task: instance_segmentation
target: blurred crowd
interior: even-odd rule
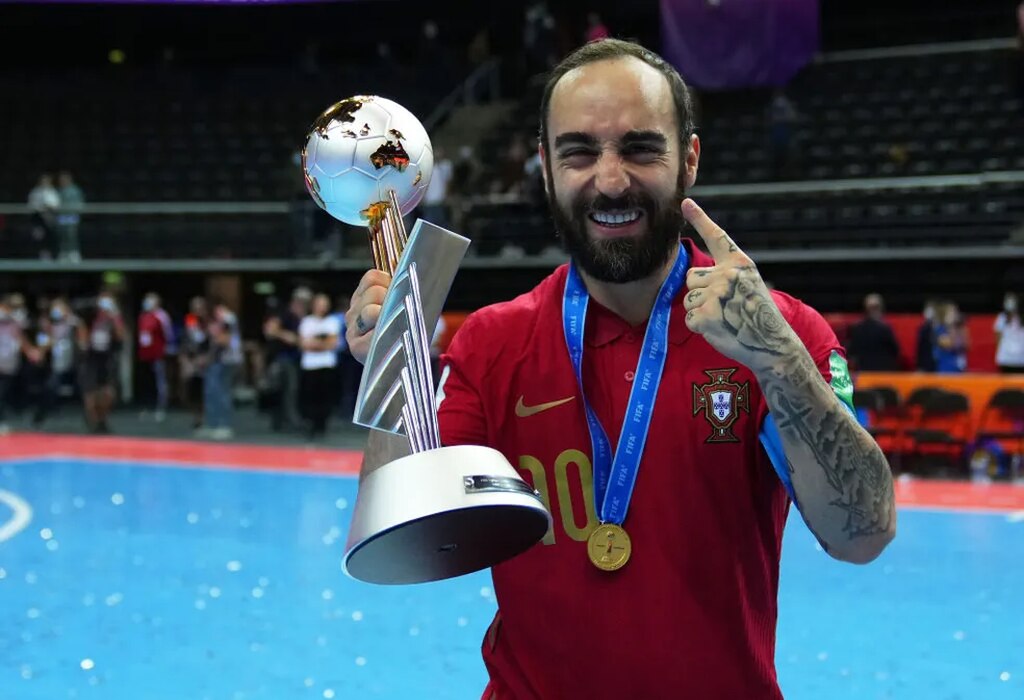
[[[965,317],[956,303],[948,300],[926,300],[917,332],[912,366],[902,357],[896,333],[885,315],[884,299],[878,294],[869,294],[864,301],[864,317],[847,329],[846,347],[851,366],[853,370],[890,372],[911,369],[918,371],[954,374],[968,371],[968,354],[971,348],[971,338]],[[1004,298],[1003,307],[996,316],[992,330],[996,339],[994,363],[1000,372],[1006,374],[1024,373],[1024,327],[1017,293],[1007,292]]]
[[[106,288],[89,298],[39,297],[31,308],[23,294],[15,293],[0,297],[0,433],[7,433],[13,413],[25,414],[33,427],[43,427],[55,413],[80,404],[87,431],[98,434],[112,433],[110,416],[115,406],[130,395],[141,420],[164,422],[170,409],[180,407],[189,413],[196,436],[217,440],[234,438],[236,402],[253,401],[274,432],[299,434],[312,441],[324,438],[332,414],[351,420],[363,367],[351,357],[345,339],[348,296],[336,299],[298,286],[284,304],[268,297],[261,328],[243,329],[235,311],[222,300],[193,297],[180,318],[168,313],[159,294],[147,293],[132,318],[123,311],[115,288]],[[445,322],[437,322],[431,350],[436,369]]]

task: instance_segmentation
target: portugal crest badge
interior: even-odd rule
[[[711,435],[706,439],[705,443],[721,443],[738,442],[739,438],[732,432],[732,427],[738,418],[740,410],[749,414],[749,382],[738,383],[730,379],[735,372],[736,368],[725,369],[703,370],[711,382],[699,386],[694,382],[693,389],[693,415],[703,412],[712,429]]]

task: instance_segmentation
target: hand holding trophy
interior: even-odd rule
[[[413,114],[395,102],[376,96],[357,96],[335,103],[316,120],[301,152],[306,186],[316,203],[335,218],[352,225],[367,226],[375,268],[389,277],[371,272],[365,278],[377,294],[387,287],[374,318],[353,318],[361,336],[370,338],[353,420],[358,425],[407,437],[412,453],[369,472],[361,482],[346,547],[345,569],[352,577],[372,583],[403,584],[440,580],[486,568],[525,551],[543,537],[550,525],[550,516],[536,491],[523,481],[501,453],[488,447],[466,445],[442,447],[432,385],[428,330],[435,326],[469,241],[452,232],[419,219],[409,236],[402,217],[414,209],[424,194],[432,172],[433,156],[428,134]]]

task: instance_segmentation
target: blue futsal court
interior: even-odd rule
[[[49,458],[6,462],[0,468],[0,700],[80,698],[177,700],[331,698],[478,698],[487,680],[478,647],[496,606],[487,572],[445,582],[400,588],[375,587],[349,580],[339,568],[357,483],[353,477],[210,467],[197,468]],[[777,658],[781,689],[788,699],[1020,700],[1024,693],[1024,513],[973,513],[902,509],[897,540],[873,566],[854,567],[829,560],[796,517],[791,517],[784,548]]]

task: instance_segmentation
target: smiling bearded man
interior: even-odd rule
[[[485,637],[482,650],[490,678],[484,700],[667,698],[781,699],[773,664],[782,531],[792,502],[831,557],[861,564],[875,559],[896,534],[892,477],[881,450],[853,417],[844,351],[820,314],[792,297],[767,289],[751,258],[684,193],[696,180],[701,149],[685,84],[675,69],[638,44],[608,39],[581,47],[553,70],[542,100],[540,153],[555,224],[572,258],[525,295],[470,314],[443,357],[437,412],[444,445],[486,445],[500,451],[545,500],[554,522],[541,544],[491,569],[499,610]],[[354,357],[365,360],[390,277],[370,270],[354,293],[346,337]],[[405,441],[373,431],[366,447],[363,475],[408,452]],[[680,237],[685,218],[709,250]]]

